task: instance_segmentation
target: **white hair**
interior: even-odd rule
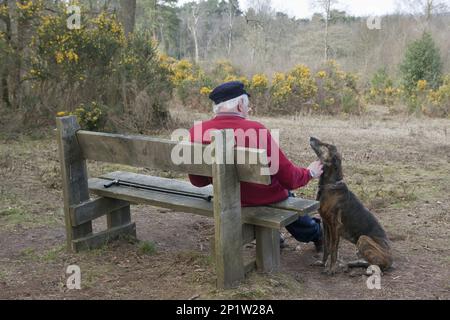
[[[246,113],[248,112],[249,104],[249,99],[247,94],[244,94],[240,96],[218,104],[213,105],[213,109],[215,114],[224,113],[238,113],[240,114],[243,113],[238,110],[239,103],[242,101],[243,103],[243,108],[244,108],[243,112]]]

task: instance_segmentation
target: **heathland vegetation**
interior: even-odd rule
[[[176,0],[68,1],[22,0],[0,0],[0,111],[4,123],[14,124],[19,127],[46,126],[53,123],[55,115],[76,114],[84,127],[91,130],[133,131],[140,132],[173,125],[170,114],[171,108],[183,108],[209,112],[211,104],[207,97],[215,85],[225,81],[238,80],[245,82],[252,96],[253,110],[259,115],[272,115],[363,113],[369,104],[387,106],[391,112],[448,118],[450,109],[450,71],[448,34],[449,12],[442,1],[401,1],[414,6],[415,10],[408,10],[380,18],[377,29],[367,23],[367,17],[355,17],[333,8],[336,1],[316,1],[317,13],[310,19],[296,19],[273,9],[268,0],[253,0],[247,10],[243,10],[236,0],[205,0],[180,3]]]

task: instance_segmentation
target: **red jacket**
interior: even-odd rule
[[[257,206],[270,204],[282,201],[288,198],[289,195],[288,190],[294,190],[307,185],[311,178],[310,174],[308,169],[297,167],[289,161],[280,148],[276,144],[279,154],[279,172],[272,176],[272,182],[270,186],[241,182],[241,198],[242,206]],[[211,130],[232,129],[236,130],[241,129],[245,131],[248,129],[267,130],[267,145],[266,143],[267,154],[270,158],[272,152],[271,143],[272,138],[269,131],[261,124],[255,121],[251,121],[234,115],[220,115],[211,120],[203,122],[191,128],[190,133],[191,141],[199,143],[208,144],[211,142],[209,131]],[[203,187],[212,183],[212,179],[208,177],[189,175],[189,179],[194,186]],[[249,139],[245,138],[245,146],[240,145],[240,147],[249,147]],[[203,135],[194,138],[194,129]],[[259,134],[258,137],[258,148],[260,148]],[[201,125],[201,130],[197,127]]]

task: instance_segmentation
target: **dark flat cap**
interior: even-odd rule
[[[245,90],[245,86],[242,82],[236,81],[231,81],[233,82],[228,82],[221,85],[217,87],[213,90],[209,96],[210,99],[214,101],[215,105],[238,97],[244,94],[250,96]]]

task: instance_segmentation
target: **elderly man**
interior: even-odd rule
[[[209,97],[214,103],[215,118],[195,125],[190,131],[191,141],[206,144],[211,142],[209,131],[213,130],[230,129],[234,130],[237,143],[242,147],[265,148],[269,159],[278,159],[278,171],[272,175],[272,184],[267,186],[241,182],[241,196],[242,206],[259,206],[279,202],[285,200],[293,194],[289,191],[306,186],[312,179],[317,178],[323,173],[322,164],[318,161],[314,162],[307,168],[298,167],[288,160],[271,136],[269,132],[261,123],[249,120],[249,95],[245,90],[243,83],[234,81],[223,84],[213,90]],[[313,241],[318,252],[322,249],[322,234],[320,226],[320,220],[305,216],[285,228],[293,235],[296,240],[306,243]],[[198,187],[203,187],[212,183],[211,177],[189,176],[192,184]],[[260,132],[262,129],[265,134],[264,139],[267,141],[260,141],[262,135],[245,135],[244,139],[240,139],[236,135],[248,132],[250,130]],[[258,141],[249,141],[253,137]]]

